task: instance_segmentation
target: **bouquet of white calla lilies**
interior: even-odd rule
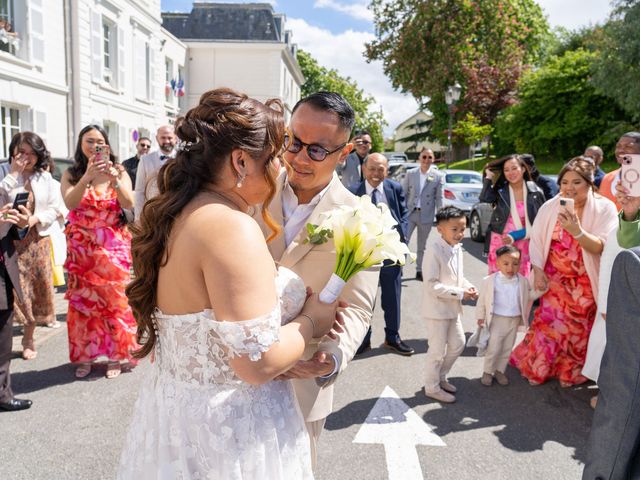
[[[394,228],[397,224],[386,204],[373,205],[369,196],[358,197],[358,205],[353,207],[341,206],[324,215],[320,225],[307,224],[308,242],[316,244],[325,243],[329,238],[333,238],[336,254],[336,263],[334,272],[320,295],[320,300],[330,304],[335,301],[350,278],[358,272],[379,264],[386,260],[401,265],[405,264],[406,254],[413,261],[415,256],[401,240],[398,231]]]

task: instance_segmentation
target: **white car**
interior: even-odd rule
[[[454,206],[469,214],[473,206],[478,200],[483,185],[481,173],[471,170],[452,170],[448,169],[444,170],[445,178],[445,182],[443,186],[443,206]]]

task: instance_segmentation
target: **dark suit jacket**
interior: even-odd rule
[[[400,183],[394,181],[386,178],[383,182],[383,188],[388,204],[388,206],[393,217],[398,223],[396,227],[400,235],[401,240],[407,244],[407,238],[408,219],[409,213],[407,208],[403,189]],[[357,196],[362,196],[366,195],[366,190],[365,181],[350,185],[349,190]]]
[[[14,246],[14,240],[24,238],[29,230],[27,229],[18,230],[16,226],[0,225],[0,246],[4,260],[4,266],[16,294],[22,300],[23,295],[20,283],[18,266],[17,261],[17,253]],[[4,310],[13,309],[13,305],[8,305],[8,301],[6,293],[6,283],[5,276],[3,273],[0,277],[0,310]]]

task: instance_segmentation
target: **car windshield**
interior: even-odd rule
[[[450,173],[446,175],[446,183],[451,184],[482,184],[482,177],[480,174],[466,173]]]

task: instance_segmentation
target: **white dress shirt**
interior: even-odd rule
[[[373,199],[372,195],[374,190],[377,190],[377,203],[383,203],[388,205],[388,201],[384,192],[383,181],[375,188],[369,184],[369,182],[365,180],[365,184],[366,194]]]
[[[497,272],[495,277],[494,286],[494,300],[493,313],[502,316],[521,316],[519,280],[517,274],[510,278],[504,275],[500,272]]]
[[[329,188],[329,183],[324,189],[314,196],[310,202],[306,204],[299,204],[297,197],[287,180],[285,181],[282,197],[282,205],[284,225],[284,229],[285,245],[288,247],[293,240],[294,240],[306,223],[311,214]]]

